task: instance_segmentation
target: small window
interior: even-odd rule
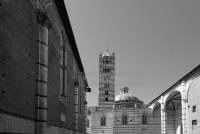
[[[192,120],[192,130],[196,128],[197,126],[197,120]]]
[[[91,111],[89,109],[88,111],[88,115],[91,115]]]
[[[122,115],[122,123],[123,125],[127,125],[127,115],[123,114],[125,115]]]
[[[110,73],[111,72],[111,68],[103,68],[103,72],[106,73]]]
[[[106,90],[105,93],[105,95],[108,95],[108,90]]]
[[[60,86],[59,93],[59,101],[64,104],[67,105],[67,90],[68,84],[67,86],[68,82],[67,84],[68,79],[66,73],[67,75],[67,50],[65,46],[65,40],[63,30],[60,33],[60,51],[59,55],[60,53],[59,59],[60,57],[60,66],[59,70],[60,72],[59,76],[60,74],[59,81],[60,82],[59,85]]]
[[[147,124],[147,115],[144,113],[142,116],[142,124]]]
[[[196,106],[192,106],[192,112],[196,112]]]
[[[87,122],[87,127],[90,127],[90,124],[88,123],[90,123],[88,119]]]
[[[197,124],[197,120],[192,120],[192,126],[198,125]]]
[[[105,101],[109,102],[108,101],[108,97],[105,97]]]
[[[104,88],[109,88],[110,87],[109,83],[104,83]]]
[[[137,108],[137,104],[134,104],[134,107]]]
[[[101,119],[101,126],[106,126],[106,120],[105,116],[102,116]]]
[[[109,76],[104,76],[104,80],[107,80],[107,77]]]

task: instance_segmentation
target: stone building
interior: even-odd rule
[[[115,103],[113,109],[113,114],[114,118],[113,122],[113,133],[116,134],[148,134],[149,128],[148,124],[149,124],[148,118],[149,116],[149,112],[147,108],[144,105],[142,101],[128,92],[129,90],[129,88],[128,87],[124,87],[123,89],[122,87],[120,94],[115,97]]]
[[[86,132],[86,92],[90,91],[85,74],[70,23],[66,9],[64,0],[13,0],[0,0],[0,7],[0,73],[1,73],[0,80],[0,133],[55,134],[82,134]]]
[[[121,93],[115,97],[115,101],[113,101],[113,95],[110,103],[106,103],[108,99],[104,99],[107,97],[107,88],[103,87],[104,83],[106,83],[102,79],[105,73],[101,71],[108,65],[101,65],[101,61],[107,58],[102,57],[102,55],[105,55],[111,56],[107,50],[100,56],[100,66],[99,73],[100,77],[99,94],[103,99],[99,99],[99,101],[106,101],[99,103],[99,106],[93,107],[87,107],[90,114],[88,120],[89,124],[87,128],[87,133],[90,134],[148,134],[200,134],[200,99],[199,101],[200,93],[200,65],[187,74],[166,90],[160,95],[153,100],[147,105],[144,105],[142,101],[128,93],[129,88],[125,87],[121,89]],[[113,93],[115,89],[111,88]],[[109,108],[107,105],[104,104],[109,104]]]
[[[194,69],[179,80],[160,95],[152,101],[150,102],[148,106],[151,110],[151,125],[157,129],[152,129],[152,134],[199,134],[200,132],[200,99],[199,101],[200,93],[200,65]]]
[[[147,117],[146,117],[149,113],[147,109],[144,107],[143,102],[136,97],[133,96],[128,92],[129,88],[125,87],[121,89],[121,93],[117,96],[115,98],[115,53],[111,53],[107,50],[106,49],[104,53],[99,55],[99,105],[95,107],[88,107],[87,111],[88,115],[87,120],[87,133],[90,134],[104,134],[102,133],[108,134],[112,134],[116,133],[123,134],[129,134],[129,133],[133,134],[137,134],[145,132],[144,134],[147,132],[147,128],[148,128],[146,123]],[[146,121],[142,122],[142,120],[144,117]]]
[[[104,53],[99,55],[99,106],[97,107],[93,107],[91,111],[91,133],[101,133],[112,134],[113,132],[113,121],[112,108],[114,103],[115,91],[115,67],[115,53],[113,53],[111,54],[107,49]]]

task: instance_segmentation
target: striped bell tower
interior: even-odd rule
[[[112,108],[114,103],[115,95],[115,54],[113,51],[112,55],[106,48],[105,52],[99,55],[99,107],[110,108]]]

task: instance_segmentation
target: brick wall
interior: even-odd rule
[[[37,24],[35,11],[37,1],[29,0],[21,0],[11,1],[0,0],[0,74],[0,128],[0,132],[23,133],[35,133],[36,108],[37,104],[36,99],[37,85],[36,81],[38,73],[37,63],[38,61],[38,37],[39,37],[38,33],[39,25]],[[48,94],[47,99],[48,108],[47,117],[48,123],[47,132],[52,134],[65,133],[73,133],[74,107],[74,70],[77,71],[76,79],[78,79],[80,84],[80,94],[81,94],[79,103],[80,107],[79,119],[80,123],[77,131],[80,133],[85,133],[85,103],[86,95],[85,91],[84,74],[83,69],[80,69],[80,61],[77,61],[77,54],[74,53],[70,39],[74,35],[70,35],[66,31],[57,8],[53,0],[45,0],[40,2],[40,6],[49,2],[51,3],[45,8],[51,23],[51,28],[49,29],[48,42]],[[66,78],[64,82],[66,86],[66,103],[63,103],[60,98],[60,89],[61,91],[60,76],[60,59],[61,55],[60,50],[63,48],[60,46],[65,46],[65,51],[67,55],[67,68],[65,72]],[[64,39],[61,39],[61,32],[62,30]]]
[[[30,2],[26,0],[21,0],[19,1],[0,1],[0,56],[1,60],[0,65],[0,84],[1,82],[0,89],[0,110],[17,116],[29,119],[34,120],[35,116],[35,98],[36,80],[35,82],[36,76],[36,70],[35,65],[37,56],[36,33],[37,30],[32,6]]]

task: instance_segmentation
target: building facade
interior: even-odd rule
[[[91,129],[91,133],[101,133],[112,134],[113,132],[113,121],[112,108],[114,103],[115,91],[115,67],[115,53],[112,53],[112,54],[107,50],[105,50],[105,52],[99,55],[99,106],[97,107],[88,108],[91,110],[91,116],[90,114],[91,120],[90,119],[91,125],[88,129]]]
[[[149,110],[146,108],[141,100],[134,96],[129,93],[129,89],[128,87],[124,87],[123,89],[122,87],[120,94],[115,97],[115,103],[113,109],[113,114],[114,118],[113,122],[113,133],[116,134],[149,134],[149,125],[148,127],[149,121],[148,119],[149,115]]]
[[[99,99],[99,106],[93,107],[88,107],[89,112],[90,114],[88,120],[89,124],[87,129],[91,131],[87,131],[88,134],[152,134],[200,134],[200,103],[199,99],[200,95],[200,65],[187,74],[166,90],[147,105],[143,104],[143,102],[137,98],[128,93],[129,88],[125,87],[121,89],[121,93],[115,97],[115,101],[110,102],[108,108],[106,101],[107,94],[106,90],[103,86],[105,82],[102,79],[104,75],[103,69],[107,67],[105,64],[105,66],[101,65],[102,61],[102,55],[110,56],[110,55],[107,49],[100,57],[100,68],[99,77],[100,75],[99,96],[104,99]]]
[[[148,132],[148,128],[146,123],[142,123],[142,119],[144,115],[146,120],[147,117],[145,117],[149,114],[148,110],[144,107],[143,102],[136,97],[133,96],[128,92],[129,88],[125,87],[121,89],[121,93],[117,96],[115,96],[115,53],[111,53],[107,50],[105,50],[105,52],[99,55],[99,105],[95,107],[88,107],[87,111],[88,115],[87,120],[88,125],[87,126],[87,133],[90,134],[111,134],[118,133],[122,134],[137,133],[135,134],[144,133]]]
[[[152,129],[152,134],[170,134],[199,134],[200,132],[200,99],[199,101],[200,93],[200,65],[194,69],[179,80],[159,96],[149,103],[148,108],[152,109],[151,110],[151,119],[152,117],[151,125],[156,127],[155,128],[157,129]]]
[[[86,132],[86,92],[89,91],[88,85],[84,70],[71,27],[67,13],[64,0],[56,1],[58,0],[29,0],[7,1],[2,0],[0,4],[0,58],[1,56],[0,69],[1,74],[0,81],[0,133],[18,133],[23,134],[27,133],[32,134],[80,134]]]

